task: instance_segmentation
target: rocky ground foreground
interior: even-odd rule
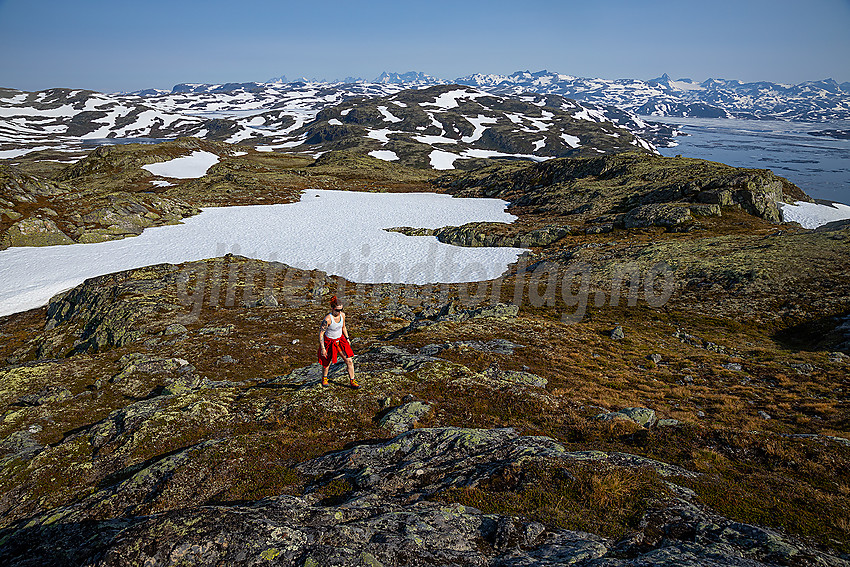
[[[160,265],[94,278],[37,309],[0,318],[0,563],[8,565],[729,565],[850,565],[850,418],[847,393],[850,386],[850,229],[839,225],[815,232],[777,221],[776,200],[806,199],[802,191],[767,172],[637,154],[510,164],[442,177],[344,153],[308,160],[204,146],[230,156],[201,178],[154,191],[140,164],[194,150],[203,142],[185,140],[162,145],[101,150],[64,171],[33,163],[6,170],[5,240],[27,245],[14,223],[47,217],[71,241],[124,237],[117,228],[170,222],[210,204],[290,202],[308,186],[363,190],[435,190],[506,198],[520,219],[511,226],[444,227],[435,236],[458,245],[525,245],[531,251],[498,280],[468,285],[412,286],[368,285],[232,255],[179,265]],[[360,390],[350,389],[343,364],[332,367],[330,387],[321,387],[315,358],[317,326],[333,293],[345,298]],[[121,210],[124,198],[159,216]],[[102,176],[111,176],[119,186],[105,189]]]

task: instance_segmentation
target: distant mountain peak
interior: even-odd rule
[[[647,81],[648,84],[652,84],[669,85],[672,79],[665,71],[660,77]]]
[[[409,71],[405,73],[391,73],[385,71],[373,81],[374,83],[385,84],[429,83],[436,84],[446,82],[422,72],[413,71]]]

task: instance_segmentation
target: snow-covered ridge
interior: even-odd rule
[[[19,157],[31,150],[80,151],[108,141],[154,141],[190,136],[231,143],[249,144],[262,151],[305,151],[315,154],[332,148],[316,145],[342,133],[327,131],[315,139],[321,111],[352,102],[344,112],[327,122],[325,126],[343,128],[343,124],[358,126],[347,114],[357,105],[353,101],[387,101],[377,106],[384,124],[379,128],[372,127],[364,135],[385,144],[391,133],[411,129],[401,118],[411,112],[403,100],[387,98],[410,89],[411,85],[388,77],[384,83],[316,83],[312,82],[234,83],[219,85],[184,84],[176,86],[171,92],[145,91],[135,94],[105,94],[92,91],[59,89],[31,93],[0,88],[0,160]],[[482,89],[444,85],[446,90],[430,101],[420,101],[428,108],[430,125],[418,125],[418,144],[432,144],[449,139],[472,145],[458,150],[485,150],[518,157],[532,155],[554,157],[553,146],[547,148],[542,135],[536,138],[537,145],[506,150],[482,139],[495,122],[509,113],[517,121],[516,135],[522,137],[529,132],[539,133],[562,126],[549,120],[537,110],[519,117],[508,110],[472,111],[457,126],[465,135],[446,137],[443,132],[446,115],[457,112],[457,95],[465,99],[493,99],[493,93]],[[644,135],[647,125],[633,114],[609,107],[576,103],[559,96],[525,93],[506,97],[522,104],[556,109],[569,113],[574,119],[600,124],[608,121],[611,138],[619,138],[618,128]],[[551,132],[553,139],[581,138],[576,132]],[[399,156],[392,148],[367,148],[385,157]],[[420,82],[433,80],[420,74],[406,74],[408,79]],[[634,144],[644,148],[653,147],[642,139]],[[466,154],[466,158],[483,155],[477,151]],[[415,90],[434,88],[421,83]]]

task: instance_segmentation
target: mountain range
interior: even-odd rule
[[[643,116],[766,119],[813,121],[843,120],[850,119],[850,82],[839,83],[830,78],[790,85],[765,81],[751,82],[710,78],[700,83],[686,77],[674,80],[666,73],[652,80],[584,78],[543,70],[538,72],[518,71],[509,75],[489,74],[473,74],[450,80],[440,79],[421,72],[391,73],[386,71],[371,81],[350,77],[330,84],[387,84],[403,85],[409,88],[448,84],[463,84],[498,94],[517,94],[528,92],[559,95],[579,101],[620,108]],[[284,75],[262,83],[233,83],[221,85],[176,85],[171,92],[218,92],[238,90],[261,90],[266,83],[289,83]],[[132,94],[149,95],[152,91],[146,89]],[[300,79],[291,83],[316,82]],[[160,95],[169,91],[156,91]]]
[[[71,160],[96,145],[124,141],[149,141],[191,136],[212,140],[246,144],[268,151],[279,149],[317,154],[329,149],[359,148],[408,165],[434,165],[426,156],[435,151],[453,153],[446,160],[473,159],[481,156],[543,159],[575,155],[578,144],[586,151],[612,152],[610,145],[592,146],[584,142],[592,128],[596,140],[607,139],[598,127],[613,133],[618,128],[637,138],[633,145],[647,149],[675,145],[676,127],[646,120],[640,116],[804,120],[820,121],[850,119],[850,83],[839,84],[831,79],[789,86],[766,82],[749,83],[711,79],[698,83],[688,79],[673,80],[666,74],[654,80],[581,78],[545,71],[522,71],[507,75],[469,75],[449,82],[420,72],[384,73],[370,82],[348,77],[344,82],[290,81],[283,75],[269,81],[214,84],[180,83],[169,90],[147,89],[130,93],[105,94],[87,90],[57,88],[33,93],[0,87],[0,159],[11,159],[33,151],[46,152],[44,159]],[[461,112],[435,104],[412,120],[398,119],[399,104],[387,116],[377,109],[387,107],[389,97],[424,89],[437,97],[452,91],[471,93],[475,101]],[[358,113],[370,122],[354,124],[340,114],[335,125],[320,117],[351,107],[354,102],[371,108]],[[568,124],[541,118],[566,113],[571,117]],[[385,148],[406,141],[405,150]],[[392,132],[390,138],[378,131]]]
[[[456,79],[457,83],[470,85],[502,94],[531,91],[535,92],[557,94],[583,102],[615,106],[645,116],[765,119],[812,121],[843,120],[850,119],[850,81],[840,84],[832,79],[789,85],[766,82],[743,83],[735,80],[711,79],[698,83],[690,79],[673,80],[666,74],[653,80],[581,78],[545,71],[537,72],[517,72],[510,75],[472,75]]]
[[[509,157],[538,160],[590,152],[610,152],[638,148],[654,152],[653,142],[664,143],[675,133],[673,127],[647,123],[632,113],[614,107],[581,103],[553,94],[500,95],[477,88],[460,85],[436,85],[413,88],[388,76],[384,83],[235,83],[219,85],[180,84],[167,93],[104,94],[86,90],[54,89],[33,93],[0,88],[0,158],[10,159],[32,152],[44,152],[43,158],[63,161],[80,157],[78,153],[104,143],[143,142],[189,136],[228,143],[251,145],[262,151],[281,150],[316,154],[333,149],[356,149],[409,165],[435,165],[427,156],[435,151],[444,156],[440,164],[484,157]]]

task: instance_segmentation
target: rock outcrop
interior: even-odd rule
[[[361,445],[302,463],[297,470],[312,480],[303,496],[281,496],[247,504],[197,506],[152,515],[101,520],[86,519],[89,510],[78,505],[3,531],[0,557],[6,565],[30,565],[35,561],[56,565],[91,564],[103,566],[207,564],[254,565],[269,562],[285,565],[575,565],[581,567],[612,565],[678,566],[683,565],[843,565],[847,562],[765,529],[726,520],[701,508],[684,490],[663,508],[646,513],[639,531],[619,542],[586,532],[547,527],[541,523],[434,500],[433,496],[452,487],[474,487],[517,463],[541,462],[550,466],[588,459],[588,455],[566,451],[561,445],[546,437],[522,437],[512,431],[443,428],[413,430],[379,445]],[[656,470],[660,476],[690,474],[650,460],[626,455],[599,453],[594,461]],[[186,451],[145,470],[149,487],[190,454]],[[142,470],[133,477],[133,484],[121,483],[123,491],[140,485]],[[118,495],[117,486],[102,492]]]
[[[739,208],[754,216],[773,222],[781,222],[782,218],[778,203],[800,200],[811,201],[798,187],[769,171],[737,168],[697,159],[671,158],[640,154],[620,154],[596,157],[556,159],[529,165],[503,165],[484,168],[472,172],[451,174],[438,179],[436,183],[455,195],[497,197],[509,200],[513,206],[527,211],[565,217],[571,226],[580,224],[595,225],[608,220],[625,224],[627,228],[657,225],[667,227],[679,225],[690,220],[691,215],[718,216],[724,207]]]

